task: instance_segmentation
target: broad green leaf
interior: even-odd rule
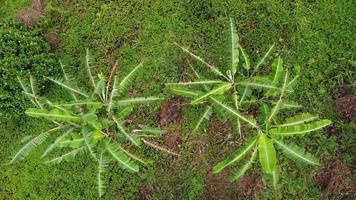
[[[120,132],[129,140],[135,145],[138,146],[140,146],[141,142],[140,138],[135,135],[127,133],[126,129],[124,128],[123,123],[119,120],[117,118],[113,117],[113,119],[115,122]]]
[[[63,127],[56,127],[40,134],[32,139],[23,146],[21,148],[13,157],[12,155],[12,161],[11,159],[10,163],[16,162],[14,161],[22,160],[27,156],[28,156],[31,151],[41,144],[47,139],[51,132],[54,132],[62,128]]]
[[[201,102],[202,100],[207,98],[208,97],[217,93],[222,93],[220,92],[225,91],[231,88],[231,84],[229,83],[225,84],[224,84],[204,94],[193,100],[191,103],[194,104]]]
[[[121,110],[120,111],[117,115],[116,115],[119,120],[123,120],[127,118],[133,111],[133,106],[127,106]]]
[[[84,142],[84,138],[79,138],[75,139],[64,139],[59,142],[59,146],[63,148],[64,147],[70,147],[74,149],[78,148],[82,146]]]
[[[242,120],[246,122],[254,127],[257,127],[256,123],[252,120],[247,118],[248,117],[245,117],[236,110],[222,103],[216,99],[212,97],[210,97],[216,104],[217,105],[223,109],[236,116]]]
[[[88,125],[92,128],[96,130],[100,130],[99,131],[102,129],[102,125],[98,119],[97,115],[93,113],[88,113],[82,116],[82,121],[85,122],[83,123]]]
[[[315,116],[308,113],[302,113],[295,116],[288,118],[284,124],[280,124],[275,126],[277,127],[281,127],[292,126],[302,124],[304,124],[311,121],[318,119],[318,116]]]
[[[289,136],[294,135],[298,135],[308,133],[313,131],[318,130],[322,128],[331,124],[332,122],[329,120],[324,119],[326,120],[321,120],[309,123],[310,124],[301,124],[292,126],[280,127],[274,128],[269,131],[272,135]]]
[[[167,83],[164,85],[171,86],[179,86],[196,85],[201,85],[216,84],[220,84],[225,82],[218,80],[199,80],[201,81],[189,82],[185,82],[171,83]]]
[[[78,101],[76,102],[71,103],[57,104],[53,104],[53,106],[67,107],[84,106],[92,106],[98,109],[99,109],[104,105],[100,102],[90,101]]]
[[[259,160],[262,167],[264,173],[269,174],[271,174],[274,170],[277,164],[276,152],[272,142],[264,133],[260,133],[259,136],[258,144],[259,150]]]
[[[299,104],[295,102],[287,100],[284,100],[281,105],[281,109],[293,109],[302,108],[302,105]]]
[[[139,72],[139,68],[143,66],[143,62],[142,62],[136,66],[130,73],[123,78],[118,87],[118,90],[120,94],[124,94],[128,89],[132,83],[133,80],[138,72]]]
[[[216,165],[214,166],[213,171],[214,173],[218,173],[220,172],[226,167],[238,161],[244,157],[247,153],[251,151],[256,145],[255,146],[257,139],[255,136],[254,138],[247,142],[246,143],[244,146],[236,150],[231,156],[224,160],[220,162]]]
[[[67,121],[80,122],[81,118],[77,116],[66,113],[61,111],[57,109],[50,110],[50,111],[40,109],[32,108],[28,108],[25,113],[30,116],[33,117],[41,117],[53,120],[63,121]]]
[[[230,27],[231,45],[231,69],[232,75],[235,75],[237,70],[237,68],[239,61],[239,39],[238,34],[234,25],[232,18],[230,18]]]
[[[139,104],[144,104],[153,102],[162,100],[165,98],[155,97],[134,97],[132,98],[124,99],[116,101],[116,105],[121,106],[125,106]]]
[[[258,148],[255,148],[255,149],[252,154],[249,160],[246,161],[242,166],[243,167],[238,167],[234,169],[229,177],[229,180],[232,181],[233,181],[238,179],[245,174],[248,169],[250,169],[256,157]]]
[[[273,139],[274,144],[275,143],[284,150],[284,153],[291,156],[291,157],[301,161],[308,164],[314,165],[318,165],[320,164],[317,158],[311,154],[307,152],[305,152],[305,149],[300,147],[293,143],[287,145],[280,141],[275,139]]]
[[[286,71],[283,84],[281,91],[281,93],[279,99],[272,109],[271,110],[269,117],[266,120],[266,124],[270,124],[268,123],[277,115],[281,108],[282,107],[283,99],[287,85],[288,81],[288,71]]]
[[[139,166],[129,157],[114,143],[106,143],[106,147],[108,151],[111,155],[116,160],[120,163],[123,168],[133,172],[138,172],[139,170]]]
[[[279,57],[273,62],[272,66],[272,70],[273,78],[272,76],[273,83],[276,87],[280,81],[281,77],[283,73],[283,59],[282,61],[281,57]]]
[[[188,97],[196,97],[202,94],[201,93],[200,91],[195,91],[184,88],[181,88],[173,87],[169,89],[173,92],[171,93],[173,93],[177,95]]]

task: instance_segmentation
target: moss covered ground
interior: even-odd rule
[[[148,148],[142,150],[144,154],[156,160],[155,164],[135,175],[122,171],[118,166],[110,165],[110,171],[105,178],[108,187],[103,199],[265,199],[317,199],[324,189],[315,183],[315,175],[331,161],[338,160],[351,165],[355,163],[355,122],[343,118],[344,111],[335,105],[341,97],[354,95],[354,83],[355,63],[354,59],[355,41],[355,2],[346,0],[334,1],[293,1],[259,0],[248,1],[196,0],[139,1],[127,0],[119,1],[99,0],[47,0],[36,28],[40,28],[45,38],[50,34],[58,36],[57,46],[53,51],[65,63],[70,74],[75,75],[84,84],[88,81],[82,67],[85,48],[89,48],[93,55],[94,71],[108,74],[110,70],[110,62],[120,59],[119,74],[125,75],[139,62],[144,61],[144,70],[134,82],[135,93],[146,95],[164,94],[170,96],[164,86],[164,82],[175,82],[189,77],[191,73],[189,63],[203,70],[199,64],[193,61],[171,43],[176,42],[188,47],[211,63],[222,67],[227,66],[229,16],[235,21],[242,44],[255,63],[265,53],[271,44],[277,45],[271,58],[281,55],[287,67],[300,66],[300,78],[292,99],[304,105],[302,110],[317,114],[323,118],[331,119],[334,123],[331,127],[296,140],[323,161],[321,166],[315,167],[300,165],[282,157],[279,160],[281,168],[280,181],[280,188],[274,191],[265,184],[258,168],[251,170],[245,181],[230,183],[210,173],[211,167],[227,154],[235,145],[234,138],[227,138],[208,131],[188,141],[180,142],[179,146],[182,156],[175,158]],[[59,165],[44,165],[40,156],[45,147],[41,146],[25,160],[13,165],[7,165],[8,159],[21,145],[21,138],[27,135],[36,135],[50,126],[46,122],[24,116],[17,119],[0,119],[0,199],[97,199],[95,176],[96,172],[95,165],[88,157],[80,156],[73,162],[69,162]],[[19,10],[32,4],[27,0],[0,0],[0,18],[15,18]],[[182,121],[183,127],[179,127],[181,136],[187,134],[192,128],[194,119],[198,119],[199,110],[185,105],[182,109]],[[157,117],[158,107],[153,107],[148,113],[143,106],[135,115],[135,119],[152,124],[159,124]],[[46,94],[49,98],[59,100],[67,98],[61,89],[49,85]],[[219,123],[217,130],[229,129]],[[207,124],[213,131],[215,125]]]

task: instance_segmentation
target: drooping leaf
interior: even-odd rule
[[[207,106],[203,114],[199,119],[195,125],[191,133],[193,134],[197,132],[195,131],[197,131],[204,120],[209,120],[212,113],[212,109],[211,106]]]
[[[55,149],[55,148],[60,146],[60,141],[61,141],[69,135],[73,130],[74,129],[70,129],[63,134],[56,138],[56,139],[53,143],[48,146],[48,147],[42,155],[41,158],[44,158],[46,156]]]
[[[214,166],[213,171],[214,173],[218,173],[220,172],[226,167],[240,160],[241,159],[253,149],[256,145],[255,146],[257,139],[255,136],[254,138],[247,142],[246,143],[244,146],[238,149],[230,156],[226,159],[220,162],[216,165]]]
[[[101,152],[99,157],[98,164],[97,184],[98,188],[99,197],[101,197],[104,193],[104,191],[105,187],[104,182],[101,177],[103,173],[105,173],[108,167],[109,161],[109,159],[105,156],[103,152]]]
[[[68,84],[69,82],[69,78],[65,71],[64,66],[65,66],[61,61],[60,59],[59,62],[61,67],[65,82]],[[70,93],[74,100],[77,101],[77,98],[75,94],[71,91],[70,92]]]
[[[117,88],[118,88],[119,94],[125,94],[129,88],[132,83],[133,80],[139,71],[139,68],[143,66],[143,62],[142,62],[136,66],[129,74],[125,76],[119,84]]]
[[[96,89],[96,84],[92,75],[90,65],[91,61],[90,52],[89,54],[89,50],[87,47],[86,51],[85,62],[85,67],[87,71],[90,81],[94,89],[95,87]]]
[[[127,131],[124,127],[122,122],[118,119],[114,117],[113,118],[113,119],[115,122],[119,130],[122,134],[124,134],[125,137],[135,145],[138,146],[140,146],[141,142],[140,138],[136,135],[131,134],[127,133]]]
[[[305,149],[300,147],[293,143],[289,144],[285,144],[282,142],[276,139],[273,139],[274,144],[275,143],[284,150],[284,153],[291,156],[291,157],[296,159],[305,163],[313,165],[318,165],[320,164],[317,158],[311,154],[305,151]]]
[[[203,59],[189,51],[188,49],[180,46],[176,43],[173,43],[177,46],[181,48],[184,52],[188,54],[194,58],[198,61],[202,63],[206,66],[213,72],[218,75],[223,77],[228,80],[230,80],[214,66],[209,64],[203,60]]]
[[[27,156],[28,156],[31,151],[41,144],[47,139],[51,132],[54,132],[62,128],[63,127],[56,127],[40,134],[32,139],[23,146],[21,148],[12,158],[10,162],[11,163],[16,162],[14,161],[22,160]]]
[[[82,133],[84,140],[86,146],[91,156],[94,160],[97,160],[97,157],[94,149],[94,145],[91,143],[90,143],[93,132],[88,129],[82,129]]]
[[[318,116],[309,114],[310,113],[302,113],[297,115],[286,119],[286,122],[282,124],[276,125],[278,127],[294,126],[295,125],[304,124],[311,121],[318,119]]]
[[[148,165],[153,163],[153,161],[151,160],[145,159],[140,156],[133,153],[129,151],[120,145],[118,144],[116,144],[118,148],[128,156],[137,161],[143,163],[141,164]]]
[[[139,166],[119,148],[115,143],[111,143],[107,142],[106,145],[106,147],[108,151],[114,159],[118,161],[124,169],[126,169],[132,172],[138,172],[139,170]]]
[[[251,69],[250,68],[250,62],[249,58],[244,49],[240,46],[239,48],[244,59],[244,62],[243,67],[247,70]]]
[[[116,105],[119,106],[126,106],[138,104],[144,104],[153,102],[162,100],[165,98],[157,97],[132,97],[134,98],[123,99],[116,101]]]
[[[106,78],[103,74],[98,74],[98,76],[99,80],[97,81],[96,86],[94,89],[94,91],[92,95],[93,97],[96,94],[103,102],[106,101],[106,97],[107,95],[105,90]]]
[[[218,93],[222,93],[224,91],[229,90],[227,89],[231,88],[231,83],[227,83],[215,88],[216,89],[213,89],[206,93],[198,97],[191,102],[193,104],[199,103],[200,102],[210,96]]]
[[[254,69],[253,74],[257,72],[261,65],[262,66],[264,64],[269,55],[272,51],[274,47],[274,44],[273,44],[266,53],[260,60],[257,64],[255,68]]]
[[[321,120],[312,122],[308,124],[301,124],[292,126],[280,127],[274,128],[269,131],[272,135],[288,136],[297,135],[308,133],[313,131],[318,130],[331,124],[332,123],[330,120],[324,119],[326,120]]]
[[[114,78],[114,80],[113,85],[111,91],[108,101],[107,106],[107,112],[110,113],[112,108],[114,105],[114,99],[117,95],[118,97],[119,89],[117,87],[117,79],[118,79],[116,75]]]
[[[36,102],[35,102],[33,98],[33,94],[31,94],[20,77],[17,77],[19,83],[23,91],[26,96],[31,102],[33,105],[37,107],[38,106]]]
[[[71,151],[60,156],[53,159],[49,160],[44,163],[48,164],[52,164],[50,163],[58,164],[64,161],[68,161],[73,160],[78,153],[80,153],[86,149],[83,148],[85,148],[84,146],[80,148],[77,148]]]
[[[34,108],[28,108],[25,113],[30,116],[32,117],[36,117],[49,119],[52,120],[65,121],[80,122],[81,120],[81,118],[77,116],[61,111],[57,109],[53,109],[49,111],[47,110],[40,109]]]
[[[231,181],[234,181],[238,179],[245,174],[248,169],[250,169],[256,157],[258,148],[255,148],[255,149],[252,154],[250,158],[240,167],[238,167],[234,169],[229,177],[230,182]]]
[[[276,152],[272,142],[264,133],[260,133],[259,136],[258,142],[259,158],[260,163],[262,167],[264,173],[269,174],[271,174],[274,170],[277,164]]]
[[[242,136],[241,127],[240,119],[237,117],[236,119],[237,131],[241,139]],[[234,93],[233,95],[233,99],[236,110],[239,110],[239,104],[238,97],[237,93]]]
[[[88,97],[88,95],[72,86],[67,83],[64,83],[58,80],[53,79],[48,77],[45,77],[54,83],[64,88],[64,89],[68,89],[67,90],[81,95],[85,97]]]
[[[201,93],[200,91],[194,91],[189,89],[178,87],[180,88],[176,87],[171,87],[170,89],[172,92],[173,93],[177,95],[188,97],[196,97],[202,94]]]
[[[242,120],[246,122],[254,127],[257,127],[256,123],[252,120],[247,118],[248,117],[245,117],[236,110],[222,103],[216,99],[212,97],[210,97],[216,104],[217,105],[223,109],[234,115],[238,117]]]

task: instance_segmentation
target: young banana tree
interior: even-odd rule
[[[209,69],[216,77],[215,79],[204,79],[193,67],[192,70],[198,79],[196,81],[172,83],[168,83],[166,84],[174,94],[184,96],[190,98],[192,105],[205,105],[205,110],[193,128],[192,133],[197,132],[205,120],[209,120],[214,106],[212,105],[216,105],[215,99],[231,103],[235,110],[239,110],[242,112],[247,111],[251,104],[252,92],[252,88],[258,88],[263,91],[268,92],[270,96],[276,95],[281,92],[277,86],[278,82],[273,80],[270,76],[252,76],[257,73],[259,68],[264,65],[274,46],[273,44],[264,56],[258,61],[253,69],[252,69],[250,60],[244,49],[239,43],[239,38],[232,19],[230,17],[230,38],[231,46],[230,50],[231,56],[231,61],[229,64],[229,69],[224,74],[216,67],[208,63],[201,58],[190,51],[186,48],[182,47],[176,43],[173,43],[197,61],[201,63]],[[245,121],[250,125],[252,125],[250,116],[240,115],[240,117],[235,117],[233,120],[236,126],[237,132],[240,137],[242,136],[241,127],[241,120]],[[277,63],[273,65],[273,73],[278,65]],[[280,70],[275,74],[280,76]],[[225,118],[224,112],[220,112],[224,116]]]
[[[318,117],[307,113],[303,113],[284,120],[280,120],[280,116],[281,112],[287,109],[297,109],[302,107],[298,104],[287,100],[288,95],[293,92],[293,88],[299,75],[294,76],[290,81],[288,72],[283,66],[283,60],[279,57],[273,61],[271,73],[264,75],[258,73],[260,68],[264,65],[274,46],[273,44],[264,56],[252,67],[248,56],[239,43],[238,35],[233,23],[232,19],[230,19],[231,61],[229,70],[224,74],[218,68],[204,61],[204,60],[187,49],[176,44],[180,48],[205,66],[218,77],[215,79],[204,79],[192,68],[198,79],[197,81],[173,83],[167,83],[173,93],[187,97],[192,99],[191,104],[204,104],[206,108],[192,132],[196,132],[204,120],[208,120],[213,107],[221,114],[232,121],[237,126],[237,131],[241,136],[241,124],[244,123],[248,125],[248,138],[252,138],[229,157],[216,165],[213,169],[214,173],[219,173],[225,168],[236,163],[249,155],[249,157],[242,165],[235,168],[230,177],[232,181],[238,179],[252,166],[258,155],[260,163],[264,173],[272,175],[274,186],[277,184],[277,159],[275,145],[285,153],[309,164],[318,165],[317,159],[309,153],[306,153],[304,149],[294,144],[285,144],[282,139],[289,136],[302,135],[323,128],[332,122],[328,120],[318,120]],[[245,114],[252,106],[259,109],[259,116],[252,117]]]
[[[279,115],[283,109],[287,108],[284,103],[285,101],[286,91],[290,83],[288,80],[288,72],[285,70],[284,75],[283,83],[280,89],[281,91],[276,101],[270,101],[270,104],[264,103],[260,105],[260,114],[257,121],[252,121],[254,129],[250,131],[255,135],[241,147],[226,159],[218,163],[213,169],[213,173],[219,173],[228,166],[237,164],[238,162],[247,157],[242,163],[235,166],[229,178],[232,181],[236,180],[246,173],[247,170],[251,168],[258,155],[260,164],[264,173],[271,176],[273,185],[276,188],[278,179],[278,169],[276,149],[281,151],[296,161],[300,161],[312,165],[319,165],[318,159],[303,148],[293,143],[288,144],[282,141],[285,138],[295,136],[301,136],[320,129],[331,124],[331,121],[326,119],[322,120],[319,120],[318,116],[307,113],[301,113],[283,120],[279,119]],[[227,106],[215,99],[213,99],[218,105],[226,111],[242,119],[239,112],[235,108]]]
[[[12,158],[11,163],[24,159],[30,152],[49,138],[57,138],[50,144],[41,157],[42,158],[47,156],[56,149],[63,149],[68,151],[65,154],[46,160],[45,163],[60,163],[72,159],[78,154],[85,153],[89,153],[93,160],[98,165],[97,178],[97,185],[99,196],[103,195],[105,186],[103,182],[102,175],[107,169],[108,163],[112,161],[116,162],[124,169],[131,172],[139,172],[139,164],[147,165],[151,162],[127,150],[129,146],[140,147],[144,137],[156,137],[163,133],[160,129],[146,127],[141,129],[131,130],[125,126],[125,118],[133,111],[135,105],[155,102],[163,99],[159,97],[127,97],[127,92],[132,83],[133,79],[142,68],[142,62],[138,65],[127,75],[121,80],[115,75],[117,70],[117,62],[114,66],[108,79],[101,74],[96,77],[92,75],[90,64],[91,59],[88,50],[86,52],[85,66],[89,79],[92,90],[90,93],[76,87],[65,71],[61,63],[64,77],[62,81],[48,77],[49,80],[67,90],[73,98],[73,102],[55,103],[37,95],[34,79],[30,76],[29,82],[30,88],[26,87],[21,78],[19,81],[23,89],[24,93],[35,106],[26,110],[26,114],[32,117],[44,118],[53,122],[54,127],[29,140]]]

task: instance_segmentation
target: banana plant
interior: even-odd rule
[[[219,173],[227,167],[232,165],[234,169],[229,177],[230,182],[236,180],[245,174],[253,165],[258,156],[259,162],[261,166],[263,173],[271,177],[273,187],[277,188],[278,178],[278,166],[276,148],[291,158],[295,161],[300,161],[307,164],[314,165],[319,165],[318,159],[303,148],[294,143],[287,143],[282,140],[285,138],[296,136],[303,136],[309,133],[323,128],[331,124],[331,121],[326,119],[320,120],[318,116],[307,113],[301,113],[281,121],[279,116],[284,109],[283,107],[287,88],[290,83],[288,80],[288,72],[286,69],[284,73],[283,83],[281,87],[281,92],[276,101],[271,101],[270,104],[262,103],[259,110],[260,112],[258,119],[252,122],[254,128],[250,130],[251,134],[250,139],[246,143],[227,158],[214,166],[213,171],[215,173]],[[227,106],[215,99],[213,99],[217,104],[227,112],[234,114],[237,117],[241,118],[239,112],[235,108]],[[244,160],[241,164],[237,162]]]
[[[264,173],[272,177],[273,185],[277,186],[278,171],[276,150],[275,146],[289,156],[311,165],[318,165],[319,161],[312,154],[308,153],[302,148],[293,143],[287,143],[282,140],[286,137],[303,135],[320,129],[332,123],[329,119],[319,120],[318,116],[312,115],[308,113],[302,113],[283,120],[280,119],[282,115],[283,111],[291,109],[300,109],[301,105],[292,101],[289,101],[287,97],[293,92],[293,87],[296,83],[299,74],[290,79],[288,70],[283,67],[283,60],[279,57],[273,61],[270,73],[263,75],[260,71],[261,67],[266,63],[268,57],[272,52],[274,45],[272,45],[264,56],[255,64],[251,64],[249,57],[243,48],[239,43],[239,38],[232,19],[230,19],[231,62],[225,74],[220,71],[217,67],[208,63],[187,49],[175,43],[179,47],[186,53],[209,69],[217,77],[214,79],[204,79],[193,67],[192,69],[198,80],[188,82],[168,83],[166,84],[171,90],[175,94],[191,98],[191,105],[205,105],[205,109],[192,131],[194,133],[198,130],[204,120],[209,120],[213,108],[224,117],[232,122],[237,128],[237,132],[241,137],[242,133],[241,126],[246,125],[244,135],[247,135],[248,140],[228,158],[218,163],[213,169],[213,173],[219,173],[227,167],[235,164],[245,158],[245,161],[234,169],[229,178],[232,181],[236,180],[245,174],[247,170],[251,168],[258,156],[258,158]],[[252,108],[259,108],[259,115],[253,117],[246,114]]]
[[[146,127],[140,129],[130,130],[126,125],[125,120],[133,111],[136,105],[156,102],[163,99],[160,97],[127,97],[127,92],[131,85],[134,78],[142,68],[143,64],[139,64],[128,74],[124,78],[120,80],[116,74],[118,61],[113,67],[109,77],[107,78],[101,74],[93,77],[91,66],[91,58],[88,49],[86,50],[85,67],[90,81],[91,92],[88,92],[78,87],[65,71],[64,67],[61,63],[63,74],[63,80],[58,80],[53,78],[47,77],[47,79],[68,91],[73,100],[68,102],[60,103],[53,102],[43,97],[38,96],[34,79],[30,75],[29,84],[27,88],[20,78],[19,81],[24,93],[34,105],[34,108],[30,108],[26,110],[26,114],[32,117],[43,118],[51,121],[56,126],[48,130],[29,140],[12,158],[10,164],[23,159],[35,148],[50,138],[55,138],[42,155],[41,158],[45,158],[56,149],[63,151],[66,150],[66,153],[46,160],[45,163],[60,163],[64,161],[73,160],[77,154],[88,153],[94,162],[98,164],[97,177],[97,187],[99,196],[103,196],[105,187],[102,176],[107,170],[108,162],[116,162],[124,169],[130,172],[139,172],[140,165],[146,165],[151,164],[151,160],[143,158],[135,153],[128,150],[134,147],[140,148],[145,137],[159,137],[162,133],[161,129]]]
[[[240,44],[238,35],[232,19],[230,17],[230,35],[229,39],[230,43],[231,62],[228,64],[229,68],[224,74],[220,69],[213,65],[208,63],[192,52],[176,43],[173,43],[198,62],[205,66],[216,77],[213,79],[207,79],[203,77],[191,66],[197,80],[187,82],[169,83],[165,83],[172,93],[191,99],[191,104],[199,106],[203,105],[205,109],[203,113],[194,126],[191,133],[196,133],[201,127],[204,121],[209,120],[214,107],[216,108],[216,102],[212,99],[217,99],[232,104],[235,110],[240,110],[242,114],[247,111],[252,104],[256,100],[252,93],[253,89],[258,89],[271,96],[278,95],[281,91],[277,84],[282,72],[281,70],[282,60],[279,58],[274,62],[272,72],[275,76],[270,75],[264,76],[254,76],[265,63],[275,46],[273,44],[261,59],[257,62],[253,68],[250,60],[244,49]],[[251,122],[251,117],[244,114],[239,117],[234,117],[233,122],[236,128],[238,134],[242,139],[241,123],[244,121],[253,126]],[[223,112],[220,112],[224,118],[227,118]],[[285,92],[290,92],[289,87]],[[217,107],[218,114],[221,110]],[[291,106],[299,106],[291,103]]]

